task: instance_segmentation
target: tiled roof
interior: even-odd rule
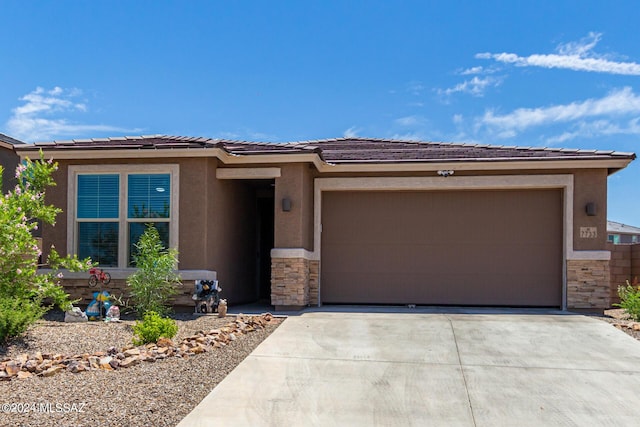
[[[2,133],[0,133],[0,141],[3,142],[14,145],[18,145],[25,144],[24,142],[17,139],[9,136]]]
[[[613,221],[607,221],[607,232],[615,234],[636,234],[640,235],[640,228],[628,225]]]
[[[36,150],[41,149],[73,150],[174,149],[199,149],[217,147],[235,155],[316,153],[326,162],[338,164],[359,163],[435,162],[470,161],[556,160],[581,159],[635,159],[635,154],[611,151],[527,147],[475,144],[407,141],[384,139],[360,138],[342,138],[282,143],[254,142],[196,137],[188,137],[161,135],[142,135],[144,136],[86,139],[38,143],[19,149]]]

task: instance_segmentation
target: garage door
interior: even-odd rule
[[[562,195],[560,190],[540,190],[508,191],[357,192],[323,192],[322,204],[321,299],[323,303],[435,304],[451,305],[561,306],[562,280]]]

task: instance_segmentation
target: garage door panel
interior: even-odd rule
[[[559,190],[531,190],[525,191],[389,192],[348,192],[324,193],[322,214],[321,297],[324,303],[386,303],[559,306],[561,301],[562,253],[562,221],[561,194]]]

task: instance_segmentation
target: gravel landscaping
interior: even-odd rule
[[[211,348],[204,353],[182,357],[171,357],[153,362],[142,362],[134,366],[111,371],[93,370],[78,373],[62,372],[50,377],[38,377],[0,381],[0,426],[175,426],[183,418],[262,341],[283,321],[272,317],[265,328],[238,335],[236,339],[219,348]],[[46,353],[80,354],[104,351],[111,347],[121,348],[131,344],[133,320],[125,320],[120,323],[91,322],[85,323],[64,323],[62,313],[52,313],[28,331],[24,337],[10,341],[8,345],[0,346],[0,360],[18,357],[23,354]],[[220,318],[213,316],[194,316],[190,314],[176,314],[175,318],[179,326],[178,335],[172,340],[176,343],[198,332],[221,328],[235,320],[235,316]],[[13,409],[21,412],[6,412],[6,404],[16,404]]]
[[[599,319],[611,324],[615,327],[621,330],[636,339],[640,341],[640,322],[636,322],[630,319],[630,318],[624,309],[611,309],[606,311],[605,309],[604,316],[598,316]]]

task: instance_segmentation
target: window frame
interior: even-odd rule
[[[86,222],[87,218],[78,219],[77,214],[77,195],[78,175],[93,175],[112,174],[119,175],[119,218],[104,220],[106,222],[115,222],[119,223],[118,236],[118,258],[117,267],[108,268],[130,269],[129,264],[129,225],[131,221],[128,217],[128,176],[143,174],[170,174],[170,215],[168,219],[169,227],[169,246],[178,250],[179,234],[179,164],[115,164],[111,165],[71,165],[68,169],[67,234],[67,252],[71,255],[78,255],[77,231],[79,222]],[[141,219],[141,222],[156,222],[154,218]],[[102,222],[102,219],[91,219],[91,222]],[[159,222],[168,222],[163,217]]]

